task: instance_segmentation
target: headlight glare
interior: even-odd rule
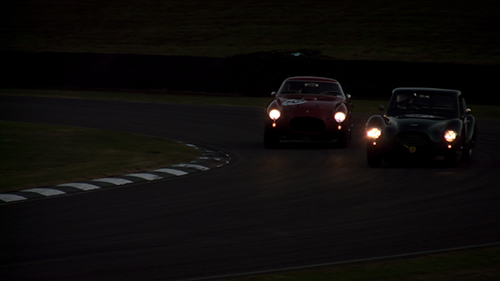
[[[276,121],[279,117],[280,119],[281,114],[279,110],[275,109],[274,109],[269,112],[269,116],[272,120]]]
[[[346,117],[345,113],[341,112],[337,112],[334,116],[334,119],[339,123],[343,123],[341,122],[345,121]]]
[[[455,131],[451,130],[447,130],[444,135],[445,140],[448,142],[452,142],[456,139],[457,135],[457,133]]]
[[[367,131],[367,136],[370,138],[374,139],[378,139],[381,135],[381,133],[382,133],[380,129],[375,127],[376,128],[372,128]]]

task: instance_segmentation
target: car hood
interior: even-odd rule
[[[399,131],[405,131],[409,130],[416,131],[427,131],[431,129],[434,130],[443,130],[449,122],[451,120],[445,119],[440,119],[418,118],[413,117],[411,118],[405,117],[401,118],[397,118],[391,117],[391,124],[397,127]]]
[[[422,132],[428,135],[431,139],[436,140],[441,139],[444,131],[450,129],[454,130],[460,134],[462,128],[462,124],[460,120],[456,118],[452,119],[447,119],[436,117],[436,118],[428,116],[421,116],[417,117],[388,117],[387,121],[389,126],[386,127],[386,137],[391,138],[401,132],[407,131],[411,131]]]
[[[319,95],[321,96],[286,95],[277,99],[278,103],[282,110],[286,114],[290,114],[296,116],[308,116],[319,117],[321,118],[324,114],[328,114],[330,116],[333,111],[344,102],[343,98],[327,96]]]

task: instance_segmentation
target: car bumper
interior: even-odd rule
[[[440,143],[429,143],[421,145],[408,145],[395,141],[391,142],[368,142],[368,153],[386,158],[399,159],[431,159],[440,156],[447,156],[452,155],[462,150],[461,146],[442,142]]]
[[[320,130],[305,131],[293,130],[287,122],[278,122],[274,123],[269,119],[266,123],[266,133],[275,135],[284,140],[307,140],[326,141],[330,141],[346,135],[350,130],[350,126],[345,121],[341,124],[335,123],[336,122],[325,123],[325,127]],[[273,123],[276,124],[273,127]]]

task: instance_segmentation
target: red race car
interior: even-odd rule
[[[268,148],[277,147],[282,140],[336,141],[337,146],[344,147],[349,143],[351,136],[351,122],[352,104],[350,100],[350,95],[345,95],[339,82],[330,78],[303,76],[305,77],[290,77],[283,82],[278,92],[273,92],[274,100],[269,103],[266,110],[266,117],[264,135],[264,145]]]

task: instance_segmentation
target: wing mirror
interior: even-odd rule
[[[384,111],[385,108],[384,107],[381,103],[378,107],[379,111]]]
[[[275,96],[276,95],[276,91],[272,91],[274,92],[271,92],[271,96]]]

